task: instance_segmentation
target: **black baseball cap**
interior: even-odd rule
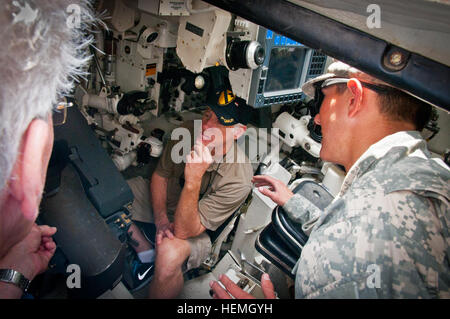
[[[210,103],[208,105],[216,115],[220,123],[225,126],[231,126],[240,123],[244,125],[247,125],[250,119],[251,110],[249,110],[249,107],[244,100],[238,97],[234,97],[232,101],[227,104],[214,104]]]
[[[246,126],[249,121],[250,115],[249,107],[244,100],[234,95],[228,76],[229,72],[227,68],[223,66],[215,66],[206,69],[210,83],[207,96],[207,104],[213,111],[216,115],[220,123],[225,126],[231,126],[240,123]]]

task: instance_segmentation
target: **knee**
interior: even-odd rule
[[[186,240],[182,240],[177,238],[172,239],[164,238],[161,244],[157,246],[156,266],[155,270],[160,271],[164,273],[171,274],[176,271],[180,269],[184,261],[189,257],[190,253],[190,245]]]

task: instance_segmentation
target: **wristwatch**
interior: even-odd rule
[[[29,280],[23,275],[19,272],[12,269],[0,269],[0,281],[13,284],[19,287],[23,292],[27,292],[28,289],[31,281]]]

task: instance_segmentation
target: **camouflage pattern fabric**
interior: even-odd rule
[[[441,159],[432,158],[419,132],[410,131],[395,133],[384,138],[370,147],[351,168],[346,176],[340,192],[329,206],[322,212],[300,195],[295,195],[283,207],[293,219],[301,223],[310,236],[293,271],[296,275],[295,289],[297,298],[450,298],[449,229],[450,170]]]

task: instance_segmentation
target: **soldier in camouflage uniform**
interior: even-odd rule
[[[330,65],[329,72],[305,84],[303,91],[313,97],[318,84],[325,95],[320,112],[314,121],[322,126],[323,136],[321,158],[344,165],[347,172],[340,192],[329,206],[323,212],[299,194],[294,195],[282,182],[266,176],[255,176],[254,181],[261,192],[283,207],[294,220],[301,223],[304,231],[310,236],[293,271],[296,275],[295,288],[296,298],[450,298],[449,227],[450,170],[442,160],[432,157],[419,131],[423,128],[429,115],[429,106],[345,64],[338,62]],[[392,107],[388,110],[378,107],[380,114],[372,113],[370,105],[385,102],[379,95],[388,95],[392,93],[402,96],[399,100],[391,99]],[[346,124],[349,132],[358,127],[351,123],[352,120],[367,120],[367,129],[358,136],[338,134]],[[245,293],[237,290],[230,281],[222,276],[225,287],[236,297],[245,297]],[[216,298],[226,298],[230,296],[213,281],[212,286]],[[267,298],[272,292],[266,277],[261,281]],[[388,92],[376,91],[378,86]],[[399,102],[406,102],[403,109]],[[401,112],[408,114],[402,117]]]
[[[294,216],[297,221],[306,223],[311,217],[317,221],[297,265],[296,288],[296,297],[383,298],[423,298],[450,297],[449,245],[450,239],[447,226],[449,221],[449,169],[440,161],[431,159],[425,143],[418,132],[408,131],[390,135],[370,147],[347,174],[341,192],[323,213],[310,204],[306,211],[297,207],[304,207],[306,200],[299,195],[294,195],[283,207]]]

